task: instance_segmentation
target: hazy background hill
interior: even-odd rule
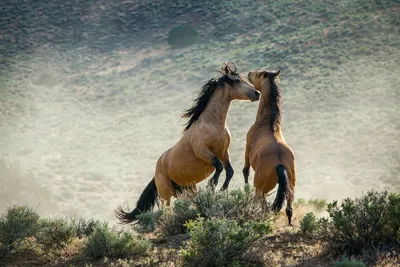
[[[222,62],[229,60],[235,62],[242,73],[258,68],[281,69],[281,83],[283,94],[283,130],[286,139],[296,153],[298,178],[295,196],[332,199],[361,195],[362,190],[370,189],[400,191],[399,111],[400,87],[400,1],[394,1],[201,1],[131,1],[20,1],[2,0],[0,6],[0,204],[2,209],[12,203],[39,205],[38,210],[44,214],[78,215],[114,220],[113,209],[122,202],[133,206],[142,190],[154,173],[155,162],[161,154],[179,139],[184,121],[178,119],[183,110],[190,107],[200,88],[209,78],[214,77]],[[232,135],[231,154],[235,175],[231,183],[232,187],[243,186],[242,172],[245,134],[254,120],[258,103],[234,102],[228,116],[228,126]],[[190,24],[199,34],[197,44],[184,48],[174,48],[167,44],[168,32],[178,25]]]

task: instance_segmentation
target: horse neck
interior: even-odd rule
[[[273,118],[271,100],[272,102],[271,95],[270,85],[271,84],[267,83],[262,86],[262,87],[260,91],[261,93],[260,103],[259,104],[256,119],[256,124],[264,125],[268,125],[268,128],[270,128],[270,123]],[[278,121],[274,123],[277,127],[277,129],[279,132],[281,128],[280,125],[280,121]]]
[[[228,111],[232,100],[225,94],[224,93],[225,90],[220,90],[218,88],[210,100],[206,108],[201,115],[202,120],[208,123],[213,123],[216,127],[220,127],[224,128],[226,124],[226,120]]]

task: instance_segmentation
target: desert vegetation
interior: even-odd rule
[[[254,190],[246,188],[215,193],[209,189],[201,189],[195,199],[182,197],[175,200],[172,208],[162,207],[154,211],[142,214],[129,230],[118,231],[105,222],[84,219],[54,218],[42,218],[29,206],[11,206],[2,214],[0,222],[0,262],[6,266],[161,266],[333,266],[393,266],[400,263],[399,243],[400,239],[400,194],[371,191],[358,198],[348,198],[340,203],[336,201],[327,204],[326,209],[328,216],[317,217],[311,212],[319,210],[310,205],[296,203],[295,208],[300,209],[302,204],[308,211],[294,227],[285,226],[286,219],[284,215],[272,213],[268,202],[262,202],[254,198]]]
[[[0,266],[200,266],[199,261],[208,266],[395,266],[399,264],[399,231],[400,153],[398,147],[399,133],[400,3],[391,0],[287,1],[165,1],[161,0],[89,1],[25,1],[1,0],[0,8]],[[295,194],[294,228],[287,227],[284,214],[271,214],[268,203],[254,202],[252,188],[243,188],[242,168],[245,134],[254,120],[257,104],[233,103],[227,120],[232,136],[230,152],[235,175],[228,192],[215,194],[201,187],[197,197],[176,199],[170,209],[161,207],[153,212],[142,214],[135,226],[122,228],[115,224],[114,208],[123,202],[132,206],[143,188],[154,175],[155,163],[161,152],[176,141],[182,130],[181,112],[190,106],[201,85],[215,75],[223,61],[234,61],[242,73],[259,68],[280,69],[283,105],[283,132],[296,155],[298,181]]]

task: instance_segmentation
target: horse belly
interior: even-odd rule
[[[194,155],[186,155],[183,157],[176,158],[169,164],[169,168],[168,175],[169,173],[169,178],[179,185],[184,186],[195,184],[199,183],[205,179],[214,171],[214,166],[204,161],[199,159]]]

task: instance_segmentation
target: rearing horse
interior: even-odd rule
[[[120,206],[115,212],[117,218],[123,223],[129,223],[135,220],[138,214],[151,210],[160,199],[169,206],[171,197],[176,196],[176,191],[186,187],[191,187],[196,192],[196,184],[204,180],[215,170],[213,177],[209,181],[209,185],[216,186],[221,172],[226,169],[226,177],[222,190],[227,189],[234,172],[230,162],[229,150],[230,140],[230,133],[226,124],[226,118],[232,99],[255,101],[259,100],[260,93],[248,82],[247,78],[236,72],[236,66],[232,63],[225,63],[218,77],[210,79],[203,87],[193,106],[184,113],[182,117],[189,118],[181,138],[176,144],[161,155],[156,164],[155,176],[143,191],[137,202],[136,208],[130,213],[124,212]]]
[[[247,136],[245,156],[245,162],[243,170],[244,179],[246,184],[248,183],[249,169],[251,166],[255,172],[254,179],[254,185],[258,196],[263,197],[274,188],[278,182],[278,191],[272,207],[275,212],[279,212],[282,208],[286,197],[287,202],[286,213],[288,219],[289,225],[292,225],[292,203],[294,199],[294,191],[296,180],[294,153],[286,143],[283,136],[281,126],[281,91],[278,85],[280,71],[275,72],[265,71],[255,71],[249,72],[248,77],[249,81],[261,92],[261,97],[255,122],[248,131]]]

